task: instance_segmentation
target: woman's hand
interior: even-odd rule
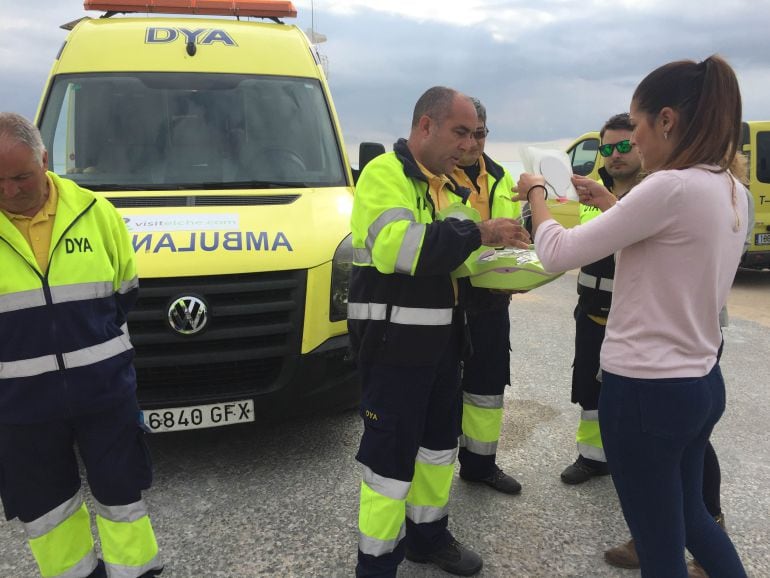
[[[572,182],[577,192],[580,203],[598,208],[602,211],[605,211],[614,205],[617,201],[616,197],[605,187],[600,183],[590,178],[583,176],[573,175]]]
[[[526,196],[532,187],[537,185],[545,187],[545,179],[542,175],[538,175],[529,173],[523,173],[519,176],[519,180],[516,187],[512,191],[516,194],[512,196],[512,201],[528,202]],[[540,189],[543,195],[546,193]]]

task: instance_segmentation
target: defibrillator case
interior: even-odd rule
[[[564,273],[550,273],[545,271],[532,245],[527,249],[522,249],[510,247],[494,248],[483,245],[471,254],[462,265],[451,273],[454,278],[468,277],[472,286],[507,291],[527,291],[545,284],[561,276]],[[438,213],[438,218],[442,220],[448,218],[478,222],[482,219],[475,209],[455,202]]]

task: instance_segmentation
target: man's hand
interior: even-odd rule
[[[494,247],[506,246],[527,249],[531,241],[530,236],[526,229],[517,221],[513,219],[503,218],[495,218],[489,220],[483,221],[477,224],[481,233],[481,241],[483,245]]]

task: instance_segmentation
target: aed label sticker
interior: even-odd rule
[[[129,232],[155,232],[215,230],[219,231],[240,230],[239,214],[197,214],[193,215],[184,214],[180,215],[158,215],[136,216],[122,216]]]

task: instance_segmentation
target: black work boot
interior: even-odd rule
[[[585,458],[580,454],[576,461],[565,469],[561,474],[561,480],[567,484],[574,485],[583,483],[594,477],[608,475],[609,471],[606,462],[602,462]]]
[[[429,554],[423,554],[414,552],[407,548],[406,551],[406,559],[418,563],[432,563],[450,574],[462,576],[471,576],[479,572],[484,564],[481,557],[452,538],[450,542],[442,548]]]
[[[495,465],[495,469],[489,476],[478,479],[464,478],[461,471],[460,477],[465,481],[483,483],[500,492],[513,495],[521,492],[522,487],[520,483],[514,478]]]

